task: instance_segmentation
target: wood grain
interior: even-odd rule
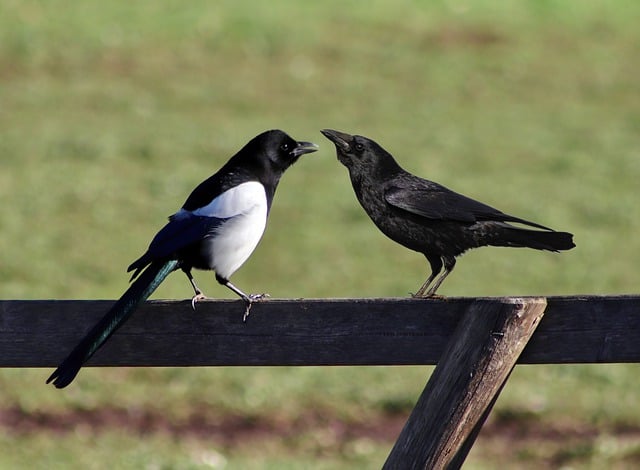
[[[461,467],[482,425],[516,363],[518,358],[537,326],[544,313],[546,302],[544,298],[516,299],[501,304],[479,301],[472,304],[453,334],[438,365],[434,371],[391,452],[383,468],[387,470],[396,469],[456,469]]]
[[[242,323],[243,305],[240,301],[215,300],[198,303],[196,312],[192,310],[189,301],[151,301],[144,304],[88,363],[94,366],[205,366],[242,365],[385,365],[436,364],[456,327],[471,304],[477,301],[499,304],[509,302],[511,298],[455,298],[432,300],[403,298],[399,299],[344,299],[270,300],[255,305],[247,322]],[[611,296],[549,297],[545,317],[519,359],[519,363],[565,363],[640,362],[640,296]],[[0,300],[0,367],[51,367],[57,365],[89,328],[106,312],[113,301],[65,300]]]

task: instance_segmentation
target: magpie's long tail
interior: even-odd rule
[[[167,261],[154,261],[149,265],[122,296],[103,317],[85,336],[80,342],[63,361],[47,380],[47,384],[51,382],[58,388],[64,388],[72,382],[82,366],[132,314],[141,302],[145,301],[156,289],[171,272],[177,268],[178,262],[174,260]]]

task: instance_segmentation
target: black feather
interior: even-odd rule
[[[73,381],[82,366],[132,314],[141,302],[147,299],[160,284],[177,266],[177,260],[155,261],[149,265],[98,323],[94,325],[91,329],[51,375],[47,380],[47,384],[51,382],[58,388],[63,388]]]

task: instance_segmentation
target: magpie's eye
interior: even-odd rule
[[[281,145],[281,150],[285,152],[288,152],[290,149],[290,145],[287,143],[285,143]]]
[[[364,149],[364,145],[361,143],[356,143],[355,146],[355,150],[359,152],[362,152]]]

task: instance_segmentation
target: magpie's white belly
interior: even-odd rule
[[[247,212],[232,218],[221,225],[215,236],[210,238],[205,249],[210,259],[210,265],[219,276],[228,279],[247,260],[258,244],[266,228],[267,212],[266,199],[264,204],[256,205]]]
[[[188,261],[197,269],[212,269],[221,277],[227,279],[247,260],[258,244],[266,227],[268,208],[266,193],[263,185],[256,181],[249,181],[231,188],[215,197],[209,204],[192,211],[181,209],[171,219],[177,221],[197,217],[211,218],[211,224],[216,227],[212,231],[202,235],[202,239],[197,242],[194,252],[189,253]],[[190,227],[187,221],[184,226]]]

